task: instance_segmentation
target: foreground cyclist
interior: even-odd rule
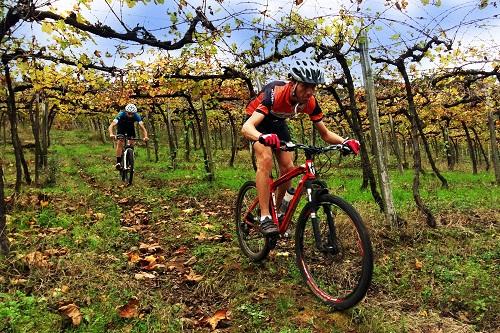
[[[256,98],[250,101],[246,108],[248,118],[242,127],[242,134],[248,139],[254,141],[254,148],[257,162],[256,185],[261,213],[260,221],[263,234],[267,236],[277,235],[279,232],[270,215],[269,200],[269,175],[272,169],[272,148],[276,148],[275,152],[279,165],[280,175],[293,168],[293,153],[279,150],[281,140],[286,142],[291,141],[286,119],[292,117],[297,113],[306,113],[314,124],[322,139],[330,144],[343,144],[346,152],[359,153],[359,141],[352,139],[345,139],[327,129],[322,119],[323,115],[321,109],[314,96],[317,85],[325,83],[324,72],[317,64],[310,61],[297,60],[292,64],[289,75],[291,81],[274,81],[266,85]],[[291,184],[284,184],[277,195],[277,202],[281,202],[284,192]]]
[[[137,108],[135,104],[126,104],[125,111],[120,111],[111,123],[108,129],[110,138],[115,139],[116,135],[113,132],[113,128],[118,125],[117,134],[127,135],[130,139],[135,137],[135,129],[134,125],[137,121],[143,133],[143,140],[148,142],[148,134],[141,117],[137,112]],[[119,139],[116,146],[116,163],[115,168],[120,171],[121,165],[122,153],[124,141]]]

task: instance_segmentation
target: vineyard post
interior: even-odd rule
[[[366,30],[363,30],[360,36],[359,43],[361,59],[362,71],[367,99],[367,106],[369,117],[375,156],[377,163],[379,180],[384,206],[384,212],[386,216],[386,219],[390,226],[397,226],[397,214],[394,206],[389,174],[385,157],[377,105],[372,71],[369,60],[368,51],[368,39]]]

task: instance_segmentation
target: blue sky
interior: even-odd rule
[[[441,28],[446,29],[474,19],[489,17],[500,14],[500,9],[490,6],[482,10],[477,9],[477,1],[443,0],[441,6],[434,6],[432,0],[428,6],[422,6],[420,1],[412,0],[404,12],[384,6],[385,0],[362,1],[357,12],[357,1],[343,0],[304,0],[300,6],[295,6],[294,1],[286,0],[242,1],[226,0],[221,2],[213,1],[206,1],[207,17],[217,25],[222,25],[228,16],[237,14],[239,18],[248,22],[265,11],[265,22],[272,25],[284,15],[289,15],[293,8],[306,17],[330,16],[337,15],[342,7],[361,15],[376,15],[379,11],[387,19],[379,24],[380,29],[373,29],[370,33],[373,48],[380,44],[389,45],[393,42],[390,38],[398,34],[405,39],[410,39],[405,24],[425,29],[435,30]],[[120,0],[94,0],[89,8],[83,11],[85,17],[92,23],[99,21],[121,32],[125,31],[114,15],[121,17],[130,29],[139,24],[157,35],[159,39],[171,40],[168,30],[170,23],[168,12],[175,11],[178,5],[177,1],[166,0],[164,5],[155,5],[152,1],[146,5],[139,3],[130,9]],[[492,56],[499,60],[500,38],[500,18],[489,20],[487,26],[470,25],[457,30],[456,37],[462,42],[462,46],[481,45],[493,46]],[[139,50],[140,47],[128,42],[109,40],[94,36],[96,44],[86,43],[84,49],[74,52],[85,52],[89,54],[97,50],[114,54],[117,45],[125,46],[132,50]],[[41,32],[39,23],[26,23],[16,31],[17,35],[30,39],[33,34],[42,43],[47,43],[45,34]],[[234,43],[245,49],[253,35],[245,31],[234,34],[226,39],[227,43]],[[53,3],[58,12],[66,14],[79,1],[75,0],[54,0]],[[114,58],[103,59],[107,65],[124,66],[129,60]],[[204,1],[188,1],[185,10],[192,12],[194,7],[203,6]],[[151,55],[144,52],[139,58],[146,61]],[[405,23],[389,25],[389,20],[400,21]],[[221,60],[234,61],[221,53]],[[179,23],[179,29],[183,31],[183,26]],[[176,55],[175,51],[170,54]]]

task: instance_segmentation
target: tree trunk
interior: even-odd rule
[[[489,159],[484,149],[479,136],[475,128],[473,127],[471,127],[472,133],[473,131],[475,138],[475,142],[476,140],[477,144],[486,164],[486,171],[488,171],[490,167]]]
[[[201,135],[205,138],[206,154],[206,158],[205,162],[207,173],[206,177],[209,182],[215,180],[215,173],[211,147],[207,115],[203,99],[201,99],[202,113],[203,134]]]
[[[339,95],[335,89],[329,89],[339,106],[341,112],[348,122],[350,127],[355,134],[356,138],[359,140],[361,148],[360,150],[361,162],[363,173],[363,180],[361,185],[361,189],[365,189],[370,186],[371,193],[374,199],[381,211],[384,211],[383,201],[381,196],[378,192],[375,178],[370,161],[368,153],[366,140],[361,125],[361,121],[356,103],[354,84],[347,61],[343,55],[340,54],[335,57],[340,64],[347,79],[347,87],[349,94],[349,107],[351,111],[349,116],[347,112],[347,108],[343,104]]]
[[[48,126],[46,130],[47,142],[47,148],[50,147],[51,143],[50,132],[51,129],[55,118],[57,113],[57,105],[53,105],[49,112],[48,117]]]
[[[171,128],[173,136],[174,141],[174,145],[177,152],[177,150],[179,146],[179,140],[177,131],[177,127],[175,123],[175,119],[172,118],[173,112],[171,112],[170,115],[170,120]]]
[[[202,126],[201,121],[198,115],[195,107],[190,99],[188,99],[188,102],[193,113],[194,118],[198,129],[198,135],[201,149],[203,154],[205,170],[207,174],[207,178],[210,177],[211,173],[210,165],[206,147],[207,145],[204,141],[203,129]]]
[[[7,129],[6,131],[7,123],[7,113],[5,113],[3,112],[1,116],[0,122],[1,122],[2,126],[3,140],[3,144],[5,148],[7,144]]]
[[[403,136],[402,143],[402,148],[403,150],[402,154],[403,164],[403,168],[407,169],[409,168],[409,164],[407,160],[407,156],[408,142],[407,138]],[[411,138],[410,141],[411,143]]]
[[[176,160],[177,150],[174,141],[171,124],[170,114],[170,110],[164,111],[159,105],[158,109],[159,109],[165,123],[167,131],[167,135],[169,146],[171,165],[172,169],[176,170]]]
[[[495,176],[496,184],[500,186],[500,160],[499,156],[498,145],[496,135],[496,115],[492,112],[491,108],[488,113],[488,123],[490,138],[490,144],[491,156],[493,164]]]
[[[196,130],[193,122],[191,122],[190,125],[192,133],[193,139],[193,147],[195,150],[199,148],[199,146],[197,136],[197,132]],[[200,140],[201,142],[201,139]]]
[[[42,148],[40,138],[40,114],[39,110],[40,104],[39,97],[37,94],[36,99],[36,103],[34,108],[33,105],[33,100],[30,104],[28,109],[30,117],[32,130],[35,143],[35,183],[38,187],[40,184],[39,180],[40,170],[43,165],[42,156]]]
[[[398,68],[404,79],[408,105],[409,113],[406,114],[410,121],[411,125],[411,136],[413,152],[414,166],[413,192],[413,196],[417,207],[426,217],[427,226],[436,227],[436,221],[432,213],[425,205],[422,200],[419,192],[420,182],[420,174],[422,171],[418,132],[419,134],[419,126],[418,122],[419,120],[416,116],[416,109],[414,103],[412,90],[409,78],[404,67],[404,63],[399,63]]]
[[[97,129],[99,134],[99,136],[101,143],[105,144],[106,143],[105,134],[103,130],[103,127],[100,119],[99,116],[96,120]]]
[[[415,118],[415,124],[422,140],[422,143],[424,147],[430,164],[432,169],[436,175],[440,179],[443,188],[448,188],[448,184],[446,179],[442,176],[440,172],[436,166],[425,134],[422,126],[422,122],[417,112],[416,107],[414,103],[414,95],[410,80],[403,60],[399,60],[396,64],[396,66],[402,76],[403,76],[405,84],[406,96],[409,106],[408,111],[410,112],[411,118]]]
[[[185,118],[184,116],[183,118],[184,132],[184,136],[185,152],[184,157],[185,161],[189,162],[190,160],[190,148],[189,133],[190,127],[188,123]]]
[[[13,145],[16,164],[16,177],[15,188],[14,190],[16,194],[19,194],[21,186],[23,167],[25,174],[25,178],[28,184],[31,183],[31,179],[29,173],[22,149],[21,143],[18,135],[17,124],[17,111],[16,107],[14,91],[13,92],[12,84],[9,67],[7,63],[4,63],[5,78],[7,86],[8,94],[7,98],[8,100],[8,105],[11,134],[12,145]]]
[[[397,160],[398,168],[398,169],[401,175],[402,174],[404,170],[401,157],[401,154],[398,141],[396,133],[393,119],[392,114],[389,114],[390,126],[390,139],[392,142],[392,147]]]
[[[49,135],[49,123],[50,125],[49,116],[49,107],[48,100],[45,100],[42,104],[43,108],[41,128],[41,137],[42,159],[42,163],[44,168],[47,168],[48,164],[48,157]]]
[[[4,183],[3,178],[4,180],[3,169],[3,160],[0,156],[0,254],[5,255],[9,254],[10,248],[9,240],[7,236],[6,215],[6,211],[4,193]]]
[[[234,117],[233,116],[230,111],[226,110],[225,111],[225,112],[228,117],[229,123],[230,123],[231,143],[231,157],[229,161],[229,165],[230,167],[234,167],[234,163],[237,151],[237,131]]]
[[[157,133],[155,119],[154,115],[155,109],[155,104],[153,104],[151,111],[149,114],[149,122],[151,130],[151,135],[153,143],[155,158],[155,159],[156,164],[159,160],[159,153],[158,155],[159,146]]]
[[[466,137],[470,156],[472,162],[473,174],[476,175],[477,173],[477,159],[476,154],[471,137],[468,128],[465,123],[464,121],[461,121],[462,126],[465,132]]]
[[[444,140],[445,152],[447,160],[448,169],[453,171],[455,162],[455,156],[452,144],[450,141],[449,132],[449,124],[450,120],[446,118],[444,126],[440,123],[439,122]]]

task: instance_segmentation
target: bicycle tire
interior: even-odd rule
[[[343,310],[353,307],[364,298],[371,283],[373,271],[373,257],[372,248],[368,233],[358,212],[342,198],[328,194],[322,194],[318,200],[316,213],[322,244],[327,239],[328,225],[327,220],[328,216],[336,218],[334,222],[336,234],[335,246],[329,246],[328,249],[319,250],[316,246],[310,214],[312,203],[307,203],[303,209],[298,220],[295,236],[296,261],[303,278],[310,289],[316,296],[336,310]]]
[[[126,174],[125,165],[127,164],[125,160],[125,153],[123,153],[122,156],[121,166],[120,170],[120,174],[121,180],[125,182],[126,178]]]
[[[245,215],[254,201],[257,197],[256,185],[255,181],[248,181],[242,185],[239,191],[235,205],[235,217],[236,231],[240,247],[243,253],[250,259],[255,262],[261,261],[267,257],[272,247],[272,239],[264,236],[258,227],[254,227],[244,221]],[[251,216],[249,217],[255,225],[259,223],[260,213],[260,209],[258,205],[250,212]]]
[[[133,178],[134,174],[134,153],[132,149],[127,149],[125,153],[127,162],[127,167],[125,171],[125,181],[128,185],[132,185]]]

